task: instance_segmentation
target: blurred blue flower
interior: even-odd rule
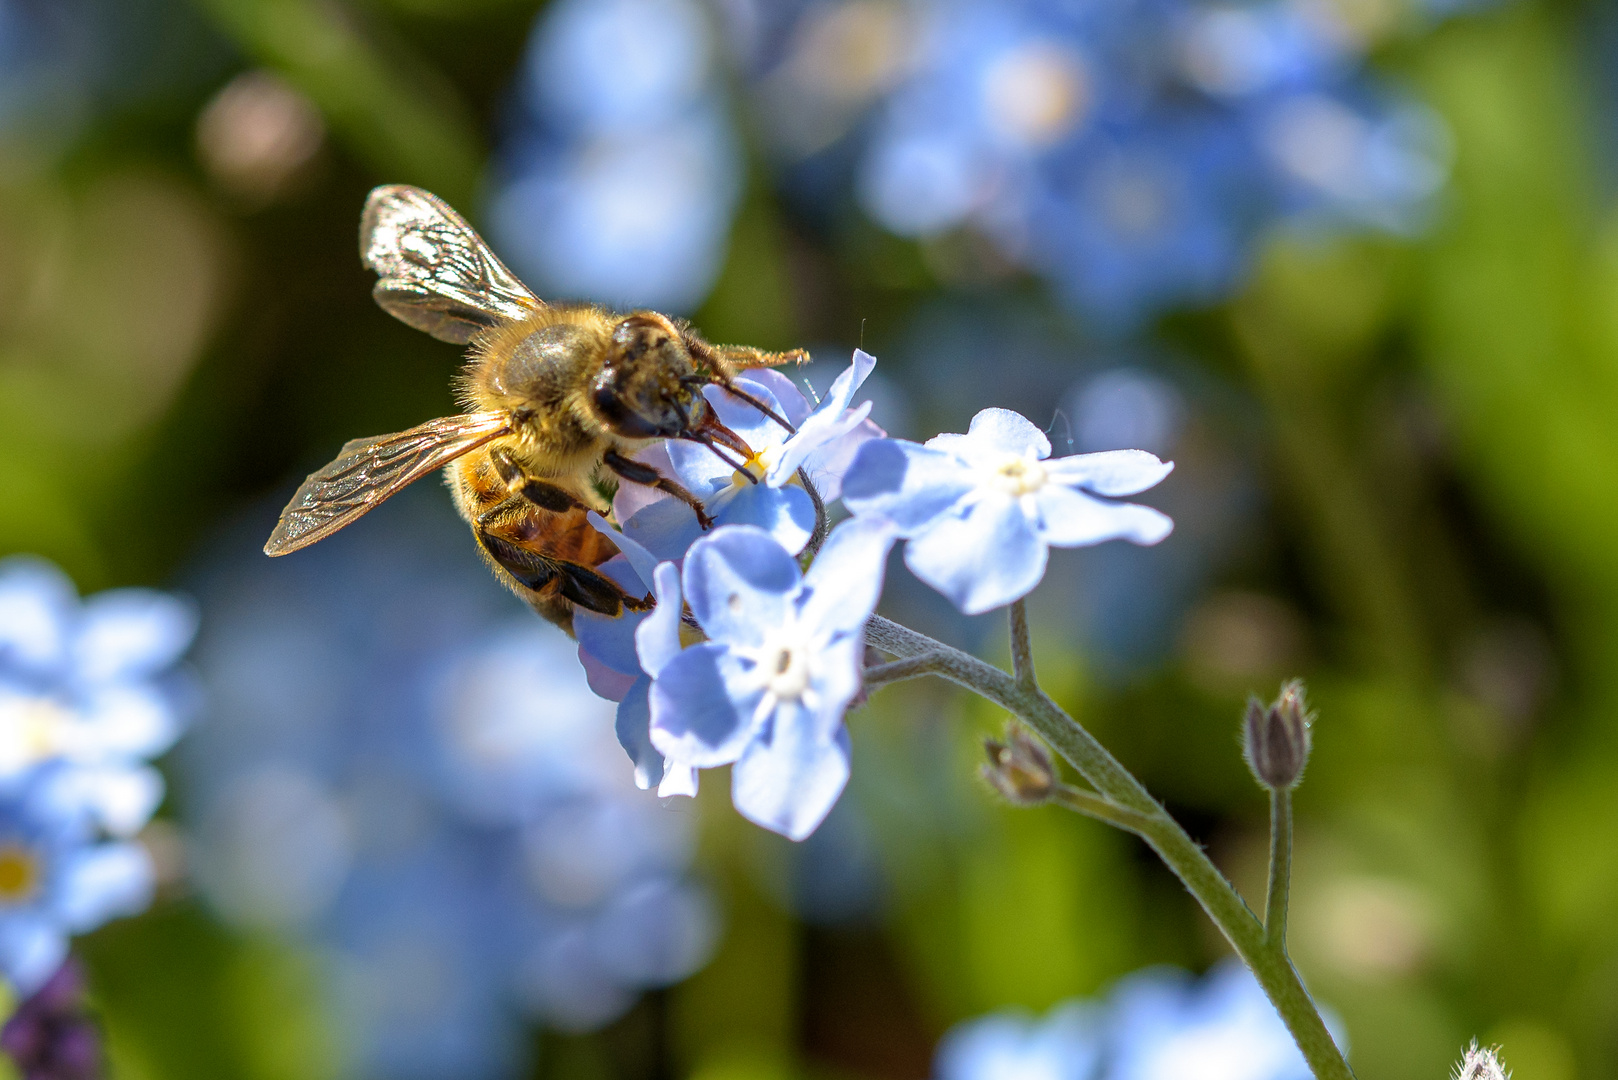
[[[748,47],[765,128],[798,172],[827,169],[833,144],[848,144],[858,199],[877,222],[900,235],[925,238],[967,227],[988,237],[1011,262],[1046,276],[1066,300],[1106,332],[1126,331],[1165,308],[1218,301],[1240,280],[1266,229],[1295,219],[1407,231],[1420,225],[1448,170],[1444,130],[1433,114],[1368,74],[1364,60],[1378,30],[1306,0],[1128,0],[1078,4],[1044,0],[924,0],[877,15],[874,5],[825,0],[800,6],[792,29],[768,28],[742,4],[729,5]]]
[[[536,620],[493,582],[466,549],[464,527],[408,491],[375,512],[381,524],[351,538],[346,533],[283,563],[221,557],[199,575],[197,590],[210,614],[197,657],[214,706],[186,744],[187,810],[203,893],[230,922],[292,935],[328,958],[332,1009],[364,1075],[380,1078],[503,1077],[517,1074],[525,1059],[524,1016],[564,1030],[591,1030],[618,1017],[648,987],[669,985],[700,967],[712,950],[718,925],[707,891],[690,876],[690,821],[637,790],[611,729],[613,706],[591,692],[570,640]]]
[[[89,790],[74,779],[72,767],[48,763],[0,783],[0,970],[20,995],[31,995],[55,973],[67,956],[68,936],[89,931],[115,917],[137,913],[149,905],[154,885],[154,870],[145,849],[135,843],[103,839]]]
[[[1249,971],[1236,960],[1221,963],[1199,982],[1171,967],[1146,969],[1120,980],[1103,1000],[1060,1004],[1041,1020],[1015,1013],[996,1014],[957,1025],[939,1044],[934,1071],[938,1080],[1174,1080],[1190,1076],[1234,1080],[1307,1080],[1312,1075],[1285,1026]]]
[[[889,519],[907,541],[905,559],[913,573],[952,600],[963,613],[976,614],[1013,602],[1031,591],[1044,574],[1049,546],[1079,547],[1119,538],[1152,545],[1168,535],[1173,523],[1156,509],[1106,499],[1139,493],[1157,484],[1173,467],[1140,450],[1122,450],[1050,459],[1050,440],[1023,416],[1003,409],[986,409],[975,415],[967,434],[938,435],[922,446],[900,440],[879,440],[862,447],[845,480],[844,501],[857,515]]]
[[[81,602],[71,581],[51,564],[28,556],[0,560],[0,783],[51,760],[69,763],[76,769],[70,782],[82,786],[102,826],[120,836],[131,835],[145,825],[163,795],[162,779],[146,761],[166,751],[180,734],[192,710],[194,694],[189,678],[174,666],[195,635],[198,616],[189,601],[145,588],[106,591]]]
[[[733,763],[733,803],[745,817],[795,840],[808,836],[829,812],[849,778],[849,743],[842,716],[860,688],[863,662],[863,628],[879,597],[885,557],[893,537],[886,521],[849,521],[834,531],[805,575],[791,555],[764,531],[745,525],[719,529],[693,544],[680,575],[670,563],[656,569],[657,607],[642,623],[636,635],[640,663],[652,677],[649,696],[651,742],[665,757],[686,767],[707,768]],[[681,594],[708,640],[682,650],[680,639]]]
[[[501,152],[502,165],[489,208],[490,232],[516,268],[547,294],[589,298],[622,306],[688,311],[702,300],[718,275],[742,183],[742,160],[715,75],[706,17],[695,0],[566,0],[548,7],[533,30],[523,67],[514,123]]]

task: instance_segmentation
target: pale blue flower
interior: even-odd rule
[[[8,779],[0,788],[0,971],[20,997],[33,993],[56,971],[66,957],[69,936],[93,930],[114,917],[138,913],[150,904],[155,873],[146,850],[135,843],[104,839],[97,824],[94,806],[85,804],[83,787],[62,783],[71,778],[71,767],[49,763]]]
[[[196,631],[197,615],[190,601],[151,589],[110,590],[81,601],[70,578],[44,560],[21,556],[0,561],[0,782],[47,762],[66,762],[78,771],[72,779],[104,827],[119,835],[131,835],[144,825],[162,798],[163,780],[147,762],[172,746],[188,719],[195,695],[187,676],[174,668]]]
[[[698,541],[688,553],[682,575],[670,563],[658,566],[655,577],[658,606],[637,631],[638,658],[653,680],[649,692],[651,741],[665,757],[697,769],[733,764],[733,801],[740,812],[755,822],[797,840],[809,835],[834,805],[849,776],[849,743],[842,715],[861,687],[863,629],[880,593],[885,556],[893,536],[888,522],[873,519],[846,523],[834,531],[806,575],[788,551],[762,530],[746,526],[725,527]],[[679,637],[682,594],[707,641],[682,650]]]
[[[1149,507],[1110,500],[1144,491],[1161,481],[1173,467],[1140,450],[1121,450],[1050,459],[1051,446],[1046,436],[1023,416],[1003,409],[986,409],[975,415],[967,434],[941,434],[923,445],[887,438],[862,446],[844,482],[843,501],[858,515],[891,519],[899,535],[907,538],[906,563],[917,576],[946,595],[966,614],[977,614],[1015,601],[1030,592],[1044,574],[1050,548],[1087,546],[1118,538],[1149,545],[1162,540],[1173,529],[1171,519]]]
[[[826,397],[812,409],[802,393],[777,372],[749,372],[737,380],[738,387],[797,428],[791,433],[749,403],[715,385],[704,392],[719,420],[742,439],[754,453],[740,471],[705,446],[680,440],[668,443],[665,449],[678,479],[700,499],[717,524],[754,525],[767,531],[794,555],[803,549],[813,532],[816,518],[811,498],[795,480],[802,467],[827,503],[840,495],[842,471],[857,446],[882,432],[867,420],[871,403],[851,406],[853,397],[875,365],[875,358],[857,349],[852,362],[834,381]]]

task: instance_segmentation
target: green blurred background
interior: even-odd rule
[[[1034,606],[1039,663],[1055,694],[1164,800],[1251,899],[1261,899],[1267,807],[1242,766],[1235,733],[1244,698],[1303,674],[1320,713],[1311,768],[1299,795],[1293,953],[1311,987],[1345,1022],[1358,1075],[1379,1080],[1442,1076],[1468,1038],[1500,1041],[1519,1078],[1618,1077],[1618,677],[1618,426],[1618,228],[1605,149],[1613,131],[1600,77],[1618,58],[1592,39],[1599,6],[1545,0],[1446,23],[1386,58],[1450,126],[1454,167],[1437,221],[1418,238],[1282,237],[1266,242],[1248,282],[1228,304],[1165,316],[1151,331],[1206,403],[1179,484],[1219,487],[1224,453],[1249,464],[1247,510],[1183,602],[1164,652],[1119,674],[1094,660],[1061,595]],[[127,0],[110,11],[128,48],[66,120],[46,110],[8,132],[0,162],[0,553],[33,551],[60,562],[85,589],[173,582],[224,523],[284,491],[344,441],[450,412],[455,353],[376,310],[354,248],[358,208],[374,183],[421,183],[478,219],[482,179],[501,108],[539,6],[529,0]],[[979,740],[1003,718],[937,684],[888,689],[853,718],[855,785],[885,886],[876,909],[828,924],[796,916],[779,883],[800,868],[788,845],[736,819],[718,783],[704,789],[702,861],[724,897],[726,936],[708,968],[593,1036],[535,1032],[538,1077],[923,1078],[937,1037],[954,1021],[1009,1004],[1042,1009],[1153,961],[1205,968],[1226,949],[1165,870],[1130,838],[1053,810],[1006,810],[973,778]],[[692,319],[713,340],[867,347],[898,391],[938,379],[916,329],[969,323],[990,341],[1040,323],[1083,337],[1032,277],[951,282],[912,244],[855,221],[813,225],[783,211],[763,166],[753,167],[716,284]],[[133,1080],[307,1080],[341,1074],[309,961],[291,944],[225,930],[178,881],[149,914],[101,929],[82,943],[119,1076]],[[235,77],[272,71],[313,110],[283,173],[211,156],[201,118]],[[902,435],[954,429],[997,396],[1000,373],[967,369]],[[989,657],[1004,655],[998,626],[958,629]],[[899,612],[929,630],[920,600]],[[1068,362],[1059,344],[1041,373]]]

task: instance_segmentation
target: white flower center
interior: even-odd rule
[[[811,678],[808,643],[800,639],[792,640],[786,635],[767,639],[760,653],[761,672],[766,679],[767,690],[778,702],[795,701],[803,697],[809,686]]]
[[[988,486],[1016,497],[1032,494],[1044,486],[1048,479],[1048,472],[1040,461],[1032,457],[1008,455],[990,468]]]

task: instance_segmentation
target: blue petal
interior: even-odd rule
[[[77,593],[72,581],[56,567],[45,560],[30,556],[16,556],[0,561],[0,664],[16,665],[37,673],[46,673],[60,667],[67,659],[71,624],[77,615]]]
[[[18,998],[26,998],[40,988],[60,967],[68,952],[66,934],[58,924],[40,911],[19,911],[10,913],[0,924],[0,969],[10,981]]]
[[[815,521],[813,501],[807,492],[798,486],[776,488],[761,483],[744,485],[725,505],[715,519],[722,525],[749,525],[758,527],[771,535],[790,553],[795,555],[803,550],[813,532]]]
[[[155,874],[151,859],[144,848],[135,843],[104,843],[78,852],[63,865],[58,911],[67,928],[78,933],[89,931],[115,917],[140,913],[150,905],[155,885]]]
[[[649,582],[658,559],[640,543],[626,534],[612,528],[600,514],[594,511],[589,511],[586,516],[589,523],[595,530],[608,538],[618,549],[631,566],[642,583]]]
[[[1015,498],[992,495],[972,507],[964,516],[947,515],[908,543],[904,559],[914,574],[949,598],[965,614],[976,614],[1008,604],[1030,592],[1043,576],[1048,552]]]
[[[752,717],[763,691],[732,695],[732,681],[746,674],[729,650],[710,641],[684,650],[663,668],[650,689],[651,737],[654,746],[666,757],[702,769],[734,762],[753,735]]]
[[[692,508],[680,500],[669,498],[647,505],[624,523],[624,535],[637,542],[660,561],[678,561],[682,559],[690,545],[704,533]]]
[[[664,772],[664,760],[652,743],[650,733],[651,715],[649,701],[650,679],[644,676],[636,681],[620,703],[616,714],[615,729],[619,741],[633,763],[636,786],[647,790],[661,782]]]
[[[777,723],[769,741],[758,739],[750,743],[732,770],[733,802],[738,811],[757,824],[798,841],[810,835],[830,812],[846,785],[850,772],[850,745],[846,728],[839,728],[832,740],[815,739],[808,724]]]
[[[766,629],[780,625],[787,609],[788,597],[801,584],[797,562],[771,535],[749,526],[727,526],[714,531],[692,546],[685,563],[683,579],[685,597],[698,623],[711,639],[748,644],[760,642]]]
[[[912,536],[956,505],[972,489],[974,480],[970,470],[954,455],[902,440],[878,439],[862,445],[843,481],[843,502],[857,515],[878,514],[893,520],[903,536]]]
[[[639,666],[655,678],[662,670],[681,650],[680,629],[683,606],[678,572],[672,563],[663,563],[658,566],[654,574],[654,589],[656,604],[652,612],[645,616],[635,634],[634,647]]]
[[[616,618],[580,609],[574,612],[573,627],[580,648],[613,671],[632,675],[641,672],[641,665],[636,653],[636,630],[644,618],[644,614],[627,612]]]
[[[812,624],[851,632],[862,626],[874,608],[881,593],[887,555],[896,537],[895,527],[884,518],[865,517],[848,520],[834,529],[804,577],[806,597],[801,617]]]
[[[194,603],[155,590],[131,588],[102,592],[85,601],[79,632],[73,646],[76,674],[86,681],[104,681],[145,676],[171,666],[186,650],[196,633],[198,616]]]
[[[1149,489],[1164,479],[1173,470],[1173,464],[1160,461],[1156,456],[1142,450],[1114,450],[1059,458],[1047,463],[1045,467],[1052,478],[1070,486],[1079,487],[1105,496],[1128,496]]]
[[[980,454],[1015,454],[1021,456],[1031,453],[1041,459],[1048,457],[1051,451],[1049,440],[1041,430],[1023,416],[1010,410],[991,408],[980,411],[973,419],[966,435],[946,434],[937,436],[927,442],[928,447],[955,453],[969,460]]]
[[[1126,539],[1139,544],[1156,544],[1172,531],[1173,521],[1157,510],[1136,504],[1106,502],[1076,490],[1055,484],[1047,484],[1034,496],[1040,519],[1040,534],[1046,543],[1064,547],[1088,546],[1114,539]]]
[[[667,442],[667,452],[673,466],[676,479],[700,499],[704,501],[730,484],[736,468],[707,446],[684,440]]]
[[[829,504],[841,497],[843,480],[859,450],[869,441],[885,437],[887,432],[867,418],[843,435],[812,453],[804,463],[803,468],[825,502]]]
[[[781,444],[791,433],[752,404],[718,386],[709,386],[703,393],[721,422],[744,441],[757,454],[769,447]],[[773,393],[761,385],[743,388],[758,398],[760,402],[778,415],[782,415],[784,411]]]
[[[851,365],[836,378],[827,396],[784,443],[782,453],[771,467],[767,480],[778,487],[792,477],[810,454],[848,433],[862,423],[870,411],[871,405],[868,401],[858,409],[849,409],[853,395],[874,368],[875,358],[861,350],[856,350]]]

